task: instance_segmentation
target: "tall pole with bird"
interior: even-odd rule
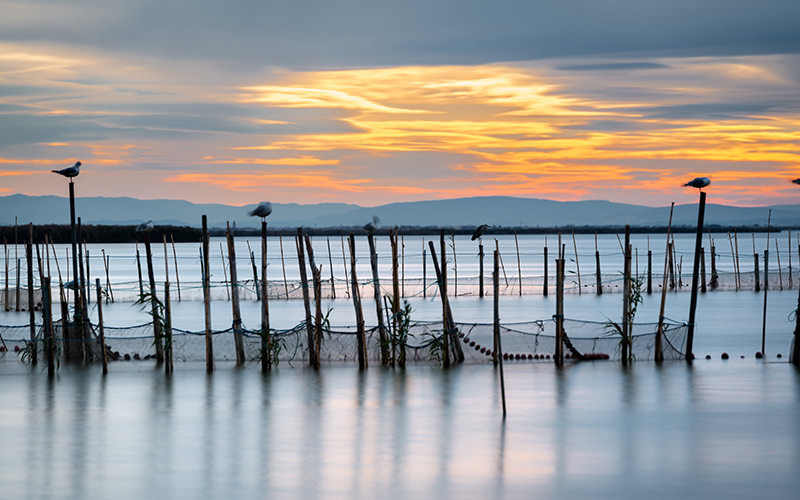
[[[685,356],[687,361],[691,362],[693,358],[692,350],[695,327],[695,316],[697,303],[698,285],[698,278],[700,263],[700,254],[702,243],[706,194],[702,189],[706,187],[710,184],[710,180],[706,177],[698,177],[687,183],[683,186],[697,188],[700,192],[698,212],[698,218],[694,256],[692,287],[691,291],[690,306]]]

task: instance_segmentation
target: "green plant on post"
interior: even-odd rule
[[[166,331],[166,322],[165,307],[163,303],[159,300],[157,296],[149,292],[145,292],[140,294],[138,298],[134,304],[141,306],[141,310],[145,312],[153,318],[154,322],[158,323],[161,332]],[[163,353],[171,346],[166,345],[167,342],[163,335],[158,339],[154,340],[152,345],[156,346],[157,342],[161,342],[163,346]],[[151,308],[154,303],[156,305],[155,309]]]
[[[633,275],[630,279],[629,306],[629,329],[632,327],[638,306],[642,303],[643,299],[642,291],[644,279]],[[626,337],[625,333],[621,324],[610,319],[604,323],[607,332],[621,336],[620,345],[627,342],[629,350],[632,348],[631,339]]]
[[[399,352],[397,363],[400,367],[405,367],[406,357],[406,351],[405,349],[408,339],[414,336],[409,332],[412,326],[411,319],[411,314],[413,310],[407,300],[403,300],[403,307],[398,309],[397,313],[392,316],[392,323],[396,325],[395,329],[390,332],[389,341],[393,347],[392,352]],[[392,310],[394,306],[391,297],[389,299]]]

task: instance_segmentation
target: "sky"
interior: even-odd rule
[[[265,200],[298,203],[343,202],[372,206],[391,202],[496,195],[565,200],[601,199],[655,206],[695,201],[697,192],[680,186],[695,176],[710,176],[709,202],[752,206],[800,202],[800,188],[788,182],[800,176],[800,5],[796,0],[538,0],[277,1],[147,0],[0,1],[0,194],[67,195],[66,181],[49,170],[84,163],[76,187],[79,196],[128,196],[145,199],[162,198],[241,205]]]

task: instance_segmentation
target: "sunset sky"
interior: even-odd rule
[[[800,203],[800,189],[787,181],[800,176],[800,3],[795,0],[638,0],[495,1],[441,0],[390,2],[344,0],[244,1],[0,0],[0,194],[67,194],[64,180],[48,171],[83,161],[77,192],[84,196],[126,196],[240,204],[264,201],[310,203],[329,201],[376,205],[388,202],[490,195],[506,195],[564,200],[604,199],[650,205],[693,201],[697,193],[679,186],[698,174],[711,177],[710,202],[745,205]]]

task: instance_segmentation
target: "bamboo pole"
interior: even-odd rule
[[[90,264],[90,256],[89,252],[88,247],[84,241],[85,256],[86,276],[87,283],[91,283]],[[87,296],[87,304],[91,303],[91,292]]]
[[[405,247],[404,242],[404,235],[402,234],[400,235],[401,247],[401,297],[405,297],[405,284],[404,261],[405,263],[404,255],[404,251]],[[457,269],[456,272],[456,284],[455,282],[456,290],[456,296],[457,294]],[[454,265],[457,266],[455,262],[456,257],[455,256],[455,249],[454,252]],[[452,245],[455,245],[454,241]]]
[[[211,292],[210,287],[210,244],[207,223],[207,217],[204,213],[202,216],[202,259],[201,263],[203,287],[204,314],[205,326],[206,367],[207,374],[214,371],[213,357],[213,346],[211,316],[210,297]]]
[[[522,288],[521,262],[520,257],[519,247],[517,233],[516,228],[514,231],[515,242],[516,254],[518,266],[518,276],[519,292],[519,296],[522,296],[523,293]]]
[[[775,238],[776,249],[775,251],[777,260],[779,279],[779,288],[782,292],[783,288],[782,271],[781,267],[780,256],[780,252],[778,246],[778,240],[779,239]]]
[[[693,267],[691,297],[690,301],[689,322],[687,334],[686,349],[686,358],[689,363],[693,360],[693,341],[695,329],[695,318],[697,301],[698,283],[698,278],[700,259],[700,251],[702,243],[703,230],[706,199],[706,193],[701,190],[700,195],[698,211],[698,217]]]
[[[167,238],[166,233],[162,234],[163,246],[163,251],[165,267],[165,281],[169,281],[168,257],[167,241]]]
[[[15,236],[14,251],[14,257],[16,264],[16,274],[15,307],[15,311],[18,312],[20,311],[20,267],[20,260],[18,254],[18,225],[17,218],[15,215],[15,223],[14,232]],[[76,303],[76,311],[77,309],[77,301]]]
[[[507,289],[509,286],[509,284],[507,276],[505,270],[502,258],[502,254],[500,252],[499,247],[499,243],[497,239],[495,239],[495,244],[496,250],[498,253],[501,269],[503,273],[505,283]]]
[[[670,214],[667,229],[667,238],[664,265],[664,270],[662,278],[662,285],[658,323],[656,332],[655,349],[654,357],[657,364],[663,361],[663,342],[665,306],[666,300],[668,281],[668,265],[671,248],[671,243],[670,239],[671,233],[671,226],[674,208],[674,202],[671,203]]]
[[[392,251],[392,315],[392,330],[393,334],[391,337],[391,362],[393,366],[397,364],[397,349],[396,334],[398,330],[397,322],[399,309],[400,291],[398,280],[398,246],[400,243],[398,240],[398,230],[396,227],[389,232]]]
[[[738,291],[740,286],[736,263],[736,254],[734,250],[733,238],[729,231],[728,233],[729,240],[731,251],[731,255],[732,261],[735,286],[736,291]]]
[[[142,271],[140,259],[140,255],[138,247],[138,240],[136,243],[136,257],[138,276],[138,281],[140,293],[140,297],[144,295],[142,275]]]
[[[38,349],[36,335],[35,306],[34,302],[33,273],[33,250],[32,246],[33,234],[33,225],[29,224],[29,238],[25,245],[27,268],[27,299],[28,301],[27,308],[29,312],[30,334],[31,363],[34,367],[38,362]]]
[[[762,319],[762,330],[761,353],[765,355],[766,322],[767,320],[767,301],[769,286],[769,282],[768,278],[769,268],[768,264],[769,262],[769,250],[764,250],[764,299]]]
[[[543,272],[544,276],[543,285],[543,296],[548,296],[548,250],[546,236],[545,238],[545,245],[543,251]]]
[[[602,280],[600,259],[600,255],[598,247],[597,231],[595,231],[595,249],[596,271],[596,295],[602,295],[603,293]]]
[[[436,274],[440,297],[442,302],[443,332],[442,338],[443,348],[443,365],[446,369],[450,364],[450,358],[448,346],[448,334],[452,324],[448,309],[448,300],[446,291],[445,278],[442,273],[440,267],[439,262],[437,258],[433,241],[429,241],[430,254],[434,265],[434,269]]]
[[[426,259],[426,255],[427,251],[425,247],[425,240],[423,236],[422,241],[422,260],[423,278],[422,276],[423,282],[423,298],[427,298],[427,272],[426,265],[427,267]]]
[[[788,241],[787,251],[788,263],[788,287],[790,290],[793,288],[792,269],[792,263],[791,250],[792,246],[791,241],[791,230],[787,231]]]
[[[161,326],[158,320],[158,311],[155,281],[152,258],[151,244],[149,234],[147,234],[144,241],[145,247],[147,267],[151,299],[151,311],[153,319],[154,339],[157,362],[160,365],[164,360],[162,337]]]
[[[42,289],[43,303],[43,314],[45,329],[46,349],[48,368],[48,376],[52,378],[55,373],[55,351],[54,332],[52,311],[51,281],[49,275],[44,278]]]
[[[114,303],[113,289],[112,289],[110,281],[110,274],[109,270],[110,266],[110,256],[106,256],[104,248],[102,252],[104,263],[106,276],[106,280],[108,292],[111,302]],[[108,300],[108,297],[105,299]]]
[[[21,292],[20,288],[21,280],[21,262],[19,258],[16,258],[16,275],[15,308],[15,312],[20,312],[20,296]]]
[[[484,289],[484,248],[482,242],[482,235],[479,239],[479,297],[483,298],[485,294]]]
[[[259,282],[257,269],[255,261],[254,253],[250,246],[249,240],[245,240],[248,248],[248,252],[250,259],[253,277],[254,284],[254,288],[256,293],[256,300],[259,301],[261,300],[261,287],[259,286]]]
[[[457,297],[458,295],[458,281],[457,260],[457,256],[455,240],[455,232],[454,229],[451,233],[451,246],[453,251],[454,269],[454,296]]]
[[[578,284],[578,294],[581,295],[582,293],[581,277],[580,273],[579,258],[577,250],[576,239],[574,229],[572,231],[572,236],[574,251],[576,265],[576,269]]]
[[[707,293],[706,274],[705,256],[704,247],[701,247],[700,252],[700,258],[701,288],[701,293]]]
[[[373,284],[373,293],[376,306],[376,312],[381,353],[381,361],[383,365],[389,365],[389,354],[387,332],[383,317],[384,313],[382,308],[381,291],[378,267],[378,256],[376,250],[374,238],[374,234],[369,231],[368,238]]]
[[[340,233],[341,244],[342,252],[342,260],[346,282],[349,282],[347,266],[347,259],[345,253],[345,246],[343,233]],[[350,287],[345,287],[346,292],[348,297],[350,297]]]
[[[499,308],[499,274],[498,270],[499,258],[499,253],[496,249],[494,256],[494,270],[493,277],[494,295],[493,299],[494,319],[494,347],[493,352],[494,358],[499,364],[501,395],[503,418],[505,418],[507,413],[506,408],[505,387],[504,383],[503,362],[503,354],[501,342]]]
[[[242,323],[239,299],[239,290],[234,235],[230,228],[229,222],[227,223],[226,238],[227,236],[229,265],[231,285],[231,295],[234,343],[236,356],[236,365],[241,367],[245,362],[244,342],[242,332]]]
[[[316,288],[316,283],[317,275],[313,271],[318,268],[315,263],[314,252],[310,236],[307,232],[305,235],[305,243],[306,245],[308,262],[312,270],[312,281],[315,290]]]
[[[332,298],[336,300],[336,290],[335,285],[334,268],[332,262],[332,255],[329,237],[326,236],[326,240],[329,260],[329,264],[331,280],[331,288]]]
[[[107,351],[105,341],[102,296],[100,281],[100,277],[95,279],[96,291],[96,300],[98,315],[98,324],[100,335],[102,370],[103,375],[108,374]]]
[[[9,255],[7,245],[7,241],[4,236],[4,249],[5,275],[4,273],[5,279],[4,308],[5,312],[10,310],[9,287]]]
[[[631,257],[630,234],[630,226],[626,224],[625,231],[623,285],[623,303],[622,326],[622,335],[623,339],[622,350],[622,361],[623,365],[627,365],[631,357],[630,329],[631,287]]]
[[[175,273],[178,298],[178,302],[181,302],[182,298],[181,297],[181,289],[179,276],[178,263],[175,245],[174,236],[170,233],[171,246],[172,246],[174,262]]]
[[[315,344],[313,365],[314,369],[320,369],[320,357],[322,333],[321,292],[321,268],[312,268],[314,288],[315,312],[315,331],[314,340]]]
[[[754,284],[754,288],[755,292],[760,292],[761,287],[760,284],[760,276],[759,263],[760,257],[757,252],[754,255],[754,279],[755,283]]]
[[[165,324],[165,374],[169,374],[173,372],[173,342],[172,327],[171,310],[170,287],[170,283],[167,279],[164,284],[164,294],[165,300],[164,304]]]
[[[560,258],[556,260],[556,312],[555,317],[556,321],[555,344],[554,360],[557,367],[563,366],[563,351],[564,317],[563,313],[564,289],[564,273],[565,261]]]
[[[365,370],[368,366],[367,348],[363,312],[356,270],[356,250],[354,233],[349,233],[349,243],[351,270],[350,276],[351,280],[352,295],[355,313],[357,329],[357,355],[359,366],[359,370]]]
[[[738,234],[736,230],[734,230],[735,257],[735,270],[737,278],[737,282],[740,289],[741,287],[741,273],[739,253],[738,238]]]
[[[281,260],[282,267],[283,277],[285,292],[285,297],[288,301],[289,298],[288,285],[286,274],[286,270],[284,257],[284,253],[282,241],[282,236],[279,235],[279,241]]]
[[[224,288],[225,286],[227,300],[230,300],[231,298],[227,273],[227,267],[226,269],[225,259],[222,242],[219,243],[220,249],[220,253],[224,278]]]
[[[269,310],[269,305],[267,270],[267,225],[266,220],[262,217],[261,255],[262,253],[261,266],[261,297],[262,301],[261,316],[261,362],[262,372],[266,372],[270,371],[272,362],[271,355],[272,349]]]
[[[61,322],[62,334],[61,335],[63,350],[65,355],[65,359],[69,360],[74,359],[74,354],[77,349],[76,349],[70,345],[72,339],[69,333],[69,308],[68,301],[65,295],[63,283],[59,285],[60,296]]]
[[[444,234],[443,228],[440,232],[440,256],[441,260],[440,264],[442,291],[443,305],[447,305],[443,311],[444,315],[447,319],[447,326],[443,340],[444,357],[445,357],[444,363],[446,367],[451,364],[450,347],[450,328],[453,324],[450,320],[449,299],[447,291],[448,286],[447,277],[447,269],[446,248]]]
[[[298,226],[296,239],[295,238],[302,292],[305,312],[305,317],[307,333],[307,346],[309,353],[309,365],[313,367],[315,341],[314,336],[314,329],[312,324],[310,303],[304,246],[304,240],[302,228]]]

